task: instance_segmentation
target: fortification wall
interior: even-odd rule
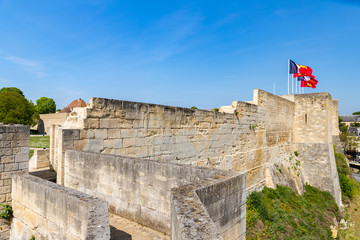
[[[301,166],[305,181],[311,185],[330,192],[335,198],[335,199],[339,206],[341,203],[341,194],[338,175],[334,155],[334,144],[333,140],[334,136],[338,135],[338,120],[337,101],[332,100],[331,94],[325,93],[320,93],[315,95],[309,94],[305,94],[295,95],[295,103],[298,108],[295,118],[295,129],[302,129],[297,134],[294,143],[297,147],[300,154],[299,157],[302,164]]]
[[[210,169],[143,159],[104,154],[67,150],[65,162],[65,186],[87,193],[105,200],[109,203],[109,211],[156,230],[175,236],[182,236],[184,231],[194,232],[206,240],[205,230],[198,227],[209,224],[213,226],[212,234],[224,235],[224,239],[238,239],[245,236],[245,203],[246,199],[245,188],[245,176],[233,172]],[[191,213],[181,211],[191,203]],[[171,233],[171,222],[176,223]],[[184,195],[179,195],[179,191],[184,191],[187,189]],[[172,204],[176,211],[172,214],[171,209]],[[195,239],[188,236],[180,239]],[[192,199],[188,198],[188,194],[192,195]],[[193,231],[196,227],[200,232]],[[200,216],[206,217],[203,220]],[[183,198],[185,202],[179,200]]]
[[[29,126],[17,125],[5,125],[0,123],[0,189],[0,203],[7,204],[11,204],[11,193],[12,183],[11,179],[13,174],[17,172],[28,172],[29,148],[29,137],[30,133]],[[7,239],[9,236],[10,223],[6,220],[0,218],[0,239]]]
[[[32,235],[37,239],[57,240],[60,239],[91,239],[106,240],[110,239],[110,229],[108,219],[108,206],[106,202],[85,194],[27,174],[23,175],[14,175],[12,181],[12,196],[13,216],[10,239],[18,240],[19,239],[30,239]]]
[[[196,110],[158,105],[97,98],[90,99],[90,107],[81,109],[76,119],[76,112],[72,113],[71,119],[64,124],[64,128],[54,128],[54,146],[51,154],[58,173],[59,183],[63,183],[63,165],[65,149],[71,149],[120,155],[200,166],[205,166],[248,173],[247,188],[260,188],[265,185],[268,162],[278,162],[278,158],[290,154],[292,134],[294,103],[278,96],[256,89],[254,93],[253,104],[241,102],[234,102],[237,111],[233,114],[202,110]],[[69,135],[66,131],[74,132]]]
[[[330,155],[320,156],[317,151],[309,152],[304,144],[332,144],[332,139],[338,130],[334,130],[337,111],[337,101],[332,99],[328,93],[306,94],[277,96],[255,88],[252,102],[233,101],[232,106],[223,108],[229,113],[204,110],[196,110],[159,105],[98,98],[91,98],[89,107],[73,112],[62,127],[54,128],[55,141],[52,153],[58,176],[58,182],[63,184],[64,174],[64,155],[66,149],[71,149],[135,157],[169,162],[211,167],[219,169],[246,172],[247,190],[260,189],[266,185],[274,188],[276,184],[287,185],[302,193],[306,182],[310,183],[318,180],[318,176],[306,172],[312,164],[303,157],[310,157],[317,159],[325,165],[321,174],[326,174],[324,169],[331,168],[331,177],[336,177],[336,172],[333,167],[335,163]],[[320,185],[322,190],[329,190],[339,199],[337,187],[338,183],[326,184],[322,181]]]

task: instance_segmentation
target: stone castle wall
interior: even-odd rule
[[[215,235],[228,240],[245,239],[246,209],[245,175],[234,172],[211,169],[144,159],[79,151],[67,150],[65,162],[65,186],[78,190],[107,201],[111,212],[172,236],[172,239],[213,239]]]
[[[255,90],[254,104],[236,102],[237,113],[225,113],[203,110],[196,110],[158,105],[97,98],[90,99],[90,107],[81,109],[79,115],[84,117],[76,121],[73,113],[72,120],[65,123],[66,127],[54,128],[54,146],[52,152],[54,165],[57,165],[59,183],[63,182],[63,165],[65,149],[71,149],[136,157],[164,161],[234,170],[248,173],[247,188],[264,186],[266,179],[265,173],[269,159],[283,155],[287,155],[291,152],[292,120],[286,117],[293,114],[294,103],[282,98],[260,90]]]
[[[0,122],[0,203],[7,204],[11,204],[12,175],[18,172],[28,172],[29,148],[29,137],[30,133],[29,126],[15,125],[5,125]],[[10,226],[6,220],[2,219],[0,221],[0,239],[8,239]]]
[[[324,177],[330,171],[333,178],[335,174],[330,153],[323,157],[319,151],[310,151],[306,148],[306,144],[324,144],[328,146],[332,144],[332,136],[336,134],[337,102],[327,93],[291,95],[287,96],[277,96],[255,88],[252,102],[233,102],[232,106],[223,108],[229,113],[201,110],[196,110],[152,104],[140,103],[98,98],[92,98],[88,107],[73,111],[62,127],[53,127],[54,140],[52,145],[50,157],[58,174],[58,182],[64,184],[64,158],[66,149],[70,149],[112,154],[201,166],[213,167],[219,169],[246,172],[246,186],[248,190],[261,188],[266,185],[273,187],[277,184],[282,184],[291,186],[301,194],[305,183],[315,182],[317,176],[306,172],[311,164],[306,162],[308,158],[317,159],[327,167],[318,169]],[[334,194],[338,193],[336,183],[324,183],[326,178],[322,178],[321,189],[328,190]]]
[[[311,185],[323,190],[329,191],[335,198],[339,206],[341,202],[341,194],[335,160],[334,153],[334,144],[333,140],[334,136],[338,136],[338,102],[333,100],[329,93],[320,93],[315,95],[311,94],[307,94],[295,95],[294,102],[299,109],[296,111],[295,120],[296,137],[294,143],[301,154],[299,157],[301,164],[301,168],[304,175],[304,180]]]

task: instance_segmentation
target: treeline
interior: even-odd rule
[[[5,87],[0,90],[0,122],[7,124],[11,123],[18,124],[29,125],[31,126],[36,125],[40,117],[39,114],[50,113],[56,113],[56,106],[55,102],[52,98],[42,97],[36,100],[36,106],[32,101],[25,98],[25,96],[21,90],[15,87]]]

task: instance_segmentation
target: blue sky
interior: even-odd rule
[[[206,109],[229,105],[235,100],[246,101],[252,99],[252,89],[257,88],[272,92],[275,83],[277,95],[287,94],[287,58],[299,64],[310,66],[319,82],[317,89],[305,89],[305,93],[327,92],[340,101],[340,114],[349,114],[360,110],[359,92],[360,20],[360,1],[242,1],[137,1],[75,0],[69,1],[21,0],[0,0],[0,87],[15,86],[24,91],[26,97],[34,102],[42,96],[54,98],[59,109],[66,106],[74,99],[83,98],[87,103],[90,97],[101,97],[187,107],[195,106]]]

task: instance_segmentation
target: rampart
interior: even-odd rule
[[[225,108],[227,113],[208,110],[197,110],[159,105],[98,98],[90,98],[89,107],[74,109],[62,127],[53,126],[50,158],[58,175],[58,183],[64,184],[64,167],[65,149],[71,149],[119,155],[199,166],[203,166],[246,173],[246,186],[248,191],[278,184],[289,185],[301,194],[306,181],[332,193],[339,204],[341,199],[334,159],[331,156],[332,137],[337,135],[337,101],[332,99],[328,93],[305,94],[284,96],[277,96],[255,88],[253,100],[247,103],[237,101]],[[308,150],[318,146],[317,150]]]
[[[48,135],[50,131],[52,125],[63,125],[69,115],[69,113],[50,113],[48,114],[40,114],[40,118],[43,122],[44,128],[44,133],[45,131]],[[42,133],[41,131],[40,133]]]
[[[17,172],[28,172],[29,146],[29,136],[30,132],[28,126],[16,125],[5,125],[0,123],[0,189],[0,203],[7,204],[11,204],[11,193],[12,183],[11,179],[13,174]],[[0,221],[0,238],[4,239],[8,238],[9,234],[10,225],[6,220],[2,219]]]
[[[22,239],[29,239],[33,236],[36,239],[60,240],[59,239],[74,239],[82,240],[89,239],[106,240],[110,239],[110,231],[108,215],[108,206],[106,202],[95,198],[91,196],[27,174],[23,175],[14,175],[12,186],[12,205],[14,210],[10,238],[15,240]]]
[[[147,226],[151,228],[171,235],[173,239],[223,239],[245,239],[245,204],[246,200],[245,185],[245,175],[233,172],[214,169],[210,169],[144,159],[86,152],[67,150],[65,161],[65,186],[81,191],[105,200],[109,203],[109,208],[111,212]]]

